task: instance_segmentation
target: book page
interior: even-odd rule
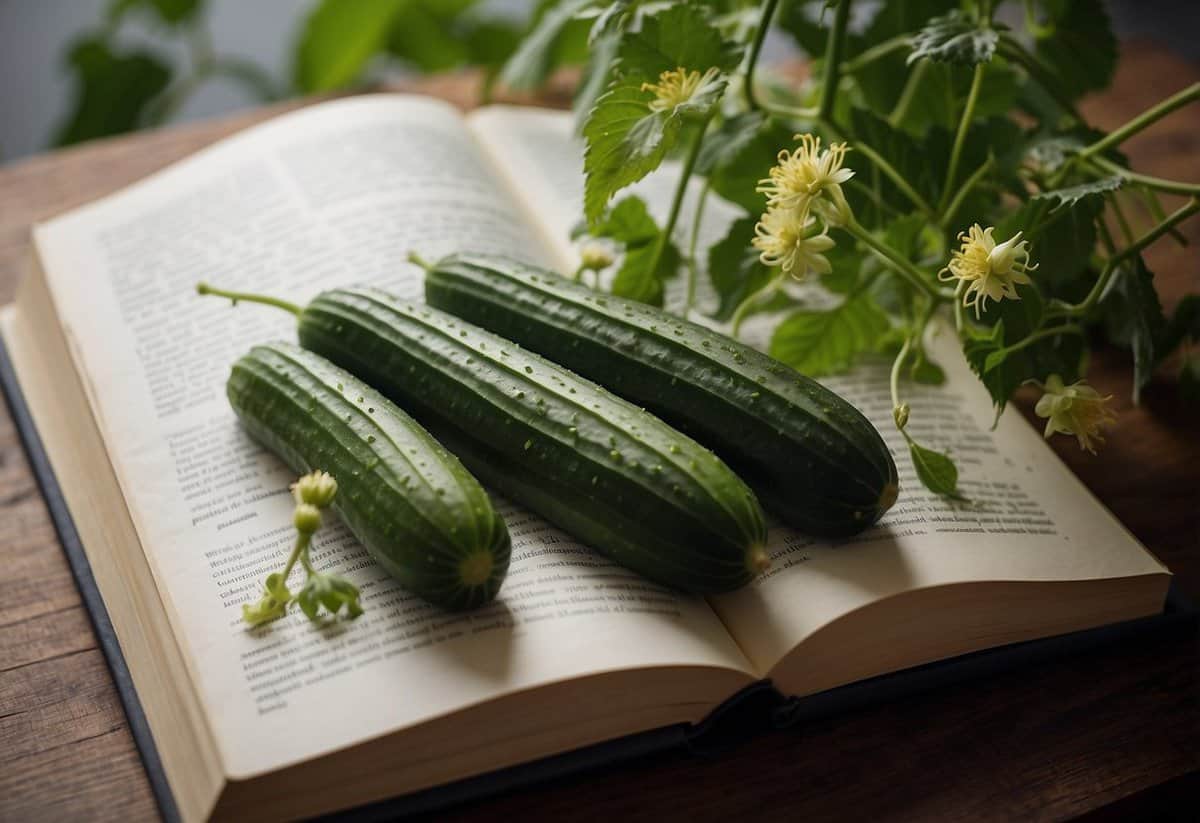
[[[766,675],[785,654],[822,626],[857,609],[896,594],[945,584],[986,581],[1062,581],[1164,574],[1165,570],[1091,495],[1014,409],[1007,412],[992,431],[994,413],[987,392],[970,370],[948,328],[929,341],[929,354],[947,373],[946,383],[939,387],[905,384],[904,395],[912,410],[908,431],[920,444],[951,454],[960,470],[960,491],[973,502],[953,503],[927,492],[914,474],[905,441],[893,425],[887,362],[866,362],[850,374],[820,380],[859,408],[882,433],[894,456],[902,483],[899,501],[876,527],[836,545],[809,538],[778,524],[770,530],[771,568],[749,587],[709,599],[758,670]],[[538,218],[570,256],[569,232],[582,218],[582,145],[573,137],[570,116],[559,113],[490,106],[469,117],[522,192],[530,193]],[[678,165],[667,162],[661,171],[628,189],[644,198],[661,226],[678,177]],[[706,206],[697,244],[701,251],[723,237],[742,210],[714,195]],[[777,316],[752,317],[742,329],[746,341],[765,350]],[[674,240],[684,250],[690,241],[689,220],[701,183],[692,179]],[[668,310],[682,306],[683,277],[668,283],[665,302]],[[702,305],[713,305],[702,254],[698,293]]]
[[[287,115],[239,135],[122,192],[42,225],[35,238],[53,297],[139,535],[231,777],[249,777],[504,695],[588,674],[659,666],[749,668],[744,657],[705,601],[675,595],[615,566],[538,519],[496,497],[514,539],[511,571],[497,602],[468,614],[446,614],[398,588],[335,519],[316,536],[314,565],[347,576],[360,587],[366,613],[358,621],[317,628],[297,612],[261,631],[248,632],[240,621],[241,604],[258,599],[265,574],[280,569],[293,541],[289,471],[244,434],[225,398],[224,385],[232,361],[258,341],[295,338],[294,318],[270,308],[196,296],[196,281],[303,302],[323,288],[367,282],[419,299],[422,272],[404,259],[414,249],[429,259],[464,248],[493,251],[544,263],[554,256],[498,179],[453,107],[421,98],[378,96],[337,101]]]

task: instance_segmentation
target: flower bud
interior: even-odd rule
[[[599,271],[611,266],[614,261],[613,255],[609,249],[600,243],[591,242],[583,245],[580,251],[582,270]]]
[[[903,403],[893,408],[893,416],[895,424],[897,428],[903,430],[908,422],[910,414],[910,408],[907,403]]]
[[[309,503],[299,503],[294,510],[293,522],[296,529],[303,534],[310,535],[318,531],[322,523],[320,511],[317,506]]]
[[[326,472],[322,471],[315,471],[300,478],[293,488],[293,495],[297,503],[305,503],[321,508],[327,507],[332,501],[337,491],[337,483],[335,478]]]

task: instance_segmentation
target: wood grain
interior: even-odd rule
[[[963,688],[946,689],[753,739],[718,759],[659,756],[461,808],[450,816],[460,821],[515,817],[591,819],[717,818],[1055,820],[1095,811],[1117,801],[1120,817],[1142,817],[1153,806],[1191,796],[1200,783],[1200,642],[1188,633],[1110,649],[1011,673]],[[0,412],[0,792],[0,820],[49,819],[142,820],[157,812],[109,675],[6,410]],[[1140,408],[1131,408],[1129,354],[1102,349],[1093,361],[1093,383],[1119,397],[1122,424],[1098,459],[1079,452],[1067,439],[1055,440],[1056,451],[1123,523],[1175,571],[1184,589],[1200,599],[1200,431],[1195,413],[1176,405],[1169,372],[1157,376]],[[189,126],[95,143],[0,168],[0,303],[9,301],[28,264],[29,225],[110,192],[292,104]],[[1110,92],[1086,102],[1086,113],[1098,126],[1111,127],[1198,77],[1198,69],[1147,44],[1131,44]],[[1149,173],[1200,181],[1200,110],[1193,106],[1127,144],[1136,168]],[[1188,227],[1189,249],[1162,242],[1148,256],[1169,306],[1187,291],[1200,291],[1200,229],[1194,220]],[[439,78],[421,88],[468,106],[478,96],[475,77]],[[1017,406],[1031,418],[1031,396],[1023,394]]]

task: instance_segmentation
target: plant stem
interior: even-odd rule
[[[953,146],[943,190],[939,202],[937,210],[939,214],[943,213],[950,199],[957,172],[957,167],[961,157],[963,146],[973,118],[985,70],[985,63],[979,63],[975,65],[971,86]]]
[[[902,405],[899,396],[899,377],[903,364],[908,357],[911,350],[913,335],[907,335],[894,361],[891,369],[889,382],[893,408],[894,409],[898,408]]]
[[[1083,335],[1083,330],[1080,326],[1068,323],[1051,328],[1044,328],[1033,332],[1019,341],[1003,349],[1006,355],[1017,352],[1042,339],[1067,334]]]
[[[825,72],[819,107],[819,118],[830,120],[834,107],[845,43],[845,34],[849,18],[852,0],[840,0],[836,9],[833,24],[830,30],[825,58]]]
[[[1116,219],[1126,243],[1131,243],[1135,242],[1132,227],[1120,205],[1118,194],[1114,191],[1108,199],[1109,203],[1112,207]]]
[[[1082,159],[1086,159],[1121,143],[1128,138],[1179,108],[1193,101],[1200,99],[1200,81],[1189,86],[1140,114],[1121,127],[1111,132],[1103,138],[1081,150],[1077,156]]]
[[[927,282],[923,274],[910,262],[885,243],[881,242],[855,220],[851,218],[842,228],[863,243],[901,275],[906,280],[919,291],[927,295],[932,301],[939,302],[946,299],[933,285]]]
[[[273,306],[284,310],[298,316],[304,310],[301,306],[278,298],[262,295],[224,290],[213,287],[204,282],[196,284],[196,292],[201,295],[211,295],[230,299],[234,305],[241,301]]]
[[[919,86],[927,69],[929,61],[922,58],[911,71],[906,79],[905,84],[895,106],[887,119],[889,124],[894,128],[899,128],[899,124],[904,121],[912,102],[916,95],[916,90]]]
[[[303,556],[305,564],[307,565],[307,550],[311,539],[311,535],[300,532],[297,537],[297,541],[281,574],[281,580],[285,584],[297,560]]]
[[[666,246],[674,232],[685,193],[703,141],[703,137],[712,118],[711,113],[700,123],[692,143],[688,150],[674,194],[666,224],[657,239],[649,266],[649,271],[655,272]]]
[[[1200,195],[1200,184],[1177,181],[1154,177],[1137,173],[1116,164],[1103,157],[1091,157],[1090,161],[1104,170],[1119,176],[1131,182],[1154,190],[1183,195]]]
[[[1139,190],[1153,219],[1157,221],[1162,221],[1167,217],[1156,191],[1144,187]],[[1181,233],[1176,228],[1172,228],[1170,234],[1183,247],[1187,247],[1189,243],[1188,239]]]
[[[1136,241],[1108,260],[1101,274],[1084,300],[1077,304],[1062,304],[1051,307],[1047,317],[1060,316],[1083,316],[1097,303],[1119,265],[1140,252],[1170,230],[1177,224],[1200,210],[1200,199],[1194,198],[1166,218]]]
[[[892,54],[910,47],[910,35],[902,34],[891,38],[862,51],[856,57],[843,63],[842,70],[844,74],[852,74],[871,64]]]
[[[744,83],[744,91],[748,106],[753,110],[758,110],[762,107],[756,96],[754,85],[754,73],[765,38],[775,14],[778,0],[764,0],[761,17],[752,42],[748,59]]]
[[[951,202],[942,212],[942,217],[940,223],[943,229],[948,228],[967,197],[974,188],[990,171],[994,163],[994,155],[989,155],[988,159],[972,173],[960,188]]]
[[[689,244],[688,260],[689,264],[685,306],[683,310],[683,316],[686,320],[694,305],[698,276],[697,249],[703,215],[710,190],[710,183],[706,180],[698,200],[693,216]]]
[[[901,191],[926,217],[933,219],[934,213],[932,208],[911,186],[905,179],[890,163],[867,144],[859,141],[850,141],[853,150],[863,155]],[[840,133],[836,125],[827,119],[823,119],[822,124],[833,138],[839,137]]]
[[[738,338],[742,324],[748,315],[750,310],[755,304],[759,303],[764,296],[772,296],[777,289],[784,275],[781,271],[777,276],[771,279],[759,289],[749,295],[739,303],[731,318],[731,335],[734,339]]]

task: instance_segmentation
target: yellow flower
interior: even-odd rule
[[[1065,387],[1059,374],[1049,375],[1043,388],[1044,393],[1034,409],[1038,416],[1048,419],[1044,434],[1047,439],[1056,432],[1075,435],[1081,449],[1095,453],[1094,444],[1104,444],[1101,428],[1116,421],[1116,415],[1107,407],[1112,395],[1102,397],[1097,391],[1082,381]]]
[[[810,208],[828,224],[834,226],[845,224],[852,216],[841,185],[855,176],[853,170],[842,167],[848,147],[845,143],[833,144],[822,151],[820,138],[809,134],[795,135],[801,142],[794,152],[780,151],[777,164],[769,171],[769,177],[759,181],[757,191],[767,195],[769,205],[797,209]]]
[[[956,250],[947,266],[938,275],[944,281],[957,279],[963,289],[963,306],[974,309],[977,319],[989,299],[997,302],[1003,298],[1020,299],[1016,286],[1032,282],[1026,273],[1038,267],[1029,265],[1028,241],[1021,241],[1022,231],[1006,242],[997,244],[993,237],[994,227],[983,229],[977,222],[966,232],[959,234],[960,250]]]
[[[752,241],[753,246],[760,250],[760,259],[766,266],[780,266],[784,272],[798,279],[804,278],[811,269],[823,274],[831,273],[831,264],[822,254],[836,244],[824,231],[814,233],[815,218],[804,211],[786,207],[770,207],[755,227],[755,236]]]
[[[709,68],[702,74],[698,71],[689,71],[682,67],[662,72],[657,83],[642,83],[641,91],[652,91],[656,97],[647,104],[651,111],[658,112],[670,110],[690,101],[697,96],[708,92],[710,87],[719,79],[720,71],[715,67]]]

